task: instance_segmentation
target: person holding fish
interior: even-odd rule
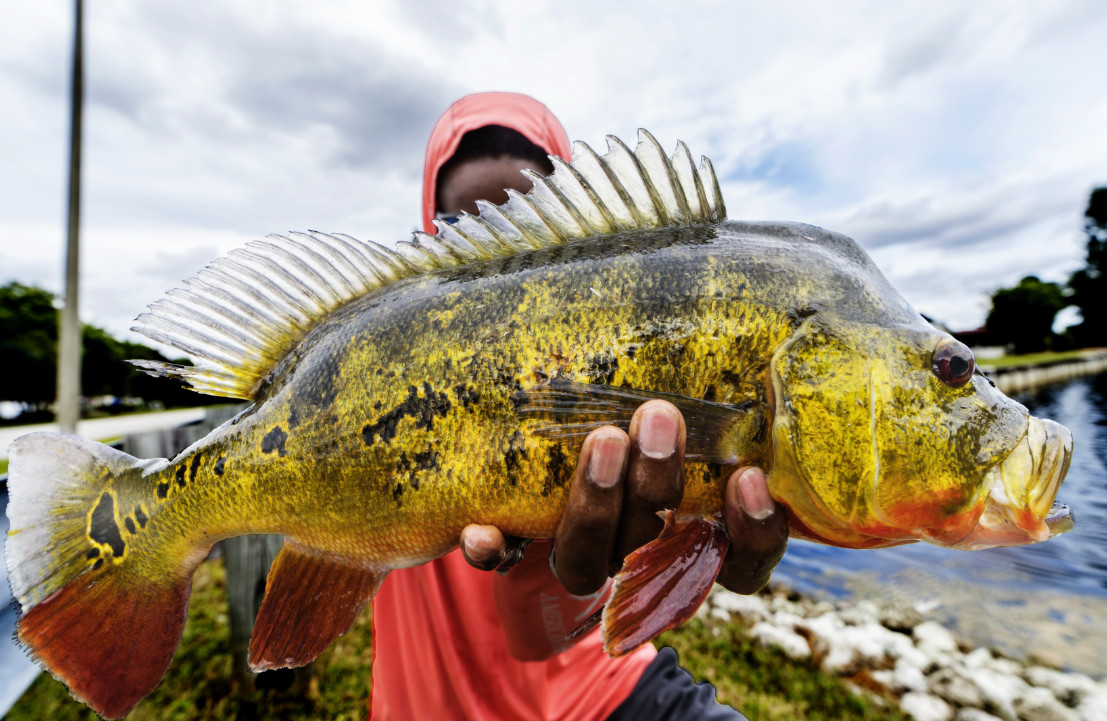
[[[654,539],[663,526],[657,512],[680,505],[685,444],[684,420],[675,406],[661,399],[645,402],[632,417],[627,432],[609,425],[591,432],[581,447],[567,507],[554,540],[526,544],[486,525],[469,525],[462,533],[460,550],[426,565],[392,572],[373,601],[374,661],[371,719],[476,718],[521,719],[741,719],[740,713],[719,704],[710,685],[695,685],[690,675],[676,665],[676,653],[647,644],[626,656],[611,658],[604,651],[598,627],[566,640],[604,605],[610,591],[609,579],[627,554]],[[423,230],[434,235],[435,223],[455,223],[460,213],[478,213],[477,199],[499,204],[508,200],[508,188],[526,194],[533,182],[519,171],[529,168],[546,176],[554,169],[546,155],[572,157],[566,132],[546,106],[527,96],[510,93],[480,93],[457,100],[438,121],[428,143],[424,172]],[[772,499],[760,468],[740,468],[731,474],[726,493],[726,522],[733,545],[717,582],[738,593],[753,593],[763,586],[785,550],[788,521]]]

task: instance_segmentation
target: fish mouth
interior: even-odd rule
[[[1036,543],[1072,530],[1075,523],[1074,516],[1066,505],[1055,503],[1056,495],[1069,467],[1073,445],[1071,431],[1056,422],[1030,416],[1027,433],[1015,448],[1003,461],[988,472],[984,483],[988,493],[977,525],[970,534],[950,547],[971,550]]]

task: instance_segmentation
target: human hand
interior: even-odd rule
[[[645,403],[633,415],[628,434],[610,425],[592,431],[584,442],[570,490],[568,503],[556,534],[555,574],[566,590],[575,595],[586,595],[601,588],[630,552],[656,538],[663,524],[657,512],[678,507],[683,493],[682,473],[685,444],[685,425],[679,411],[669,402],[657,400]],[[788,533],[786,516],[770,495],[762,470],[743,466],[729,476],[725,493],[725,520],[732,543],[717,581],[734,592],[749,594],[762,588],[783,554]],[[520,559],[526,544],[519,539],[507,538],[494,526],[471,525],[462,530],[461,547],[469,563],[484,570],[508,568]]]

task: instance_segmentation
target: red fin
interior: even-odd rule
[[[68,686],[73,696],[87,704],[103,717],[113,719],[124,716],[159,683],[169,666],[180,639],[186,616],[191,584],[191,573],[175,587],[160,587],[150,584],[126,583],[119,569],[109,567],[85,572],[27,611],[18,623],[18,638],[56,677]]]
[[[605,650],[612,656],[621,656],[690,619],[705,599],[724,561],[729,545],[729,540],[722,520],[700,517],[690,520],[676,520],[672,511],[666,511],[664,528],[657,539],[633,552],[626,558],[623,568],[615,577],[615,589],[604,610],[603,621]]]
[[[269,669],[299,667],[311,662],[334,640],[348,631],[365,605],[375,593],[386,574],[345,563],[332,557],[326,557],[286,541],[271,566],[264,597],[251,638],[249,656],[251,669],[257,672]]]

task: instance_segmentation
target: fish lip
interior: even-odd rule
[[[1073,444],[1071,432],[1063,425],[1047,419],[1040,419],[1029,416],[1028,429],[1037,423],[1045,434],[1045,439],[1037,450],[1036,467],[1040,469],[1038,477],[1045,480],[1037,485],[1029,492],[1028,506],[1039,517],[1044,519],[1051,513],[1056,495],[1071,463]]]
[[[1050,538],[1072,531],[1075,527],[1075,514],[1066,504],[1054,502],[1044,521],[1050,531]]]
[[[1027,432],[1012,451],[1003,461],[989,469],[985,477],[985,486],[988,490],[983,511],[977,524],[969,534],[950,546],[965,550],[1021,545],[1040,542],[1072,530],[1075,523],[1074,515],[1067,506],[1054,501],[1071,462],[1072,436],[1068,429],[1053,421],[1028,416]]]

